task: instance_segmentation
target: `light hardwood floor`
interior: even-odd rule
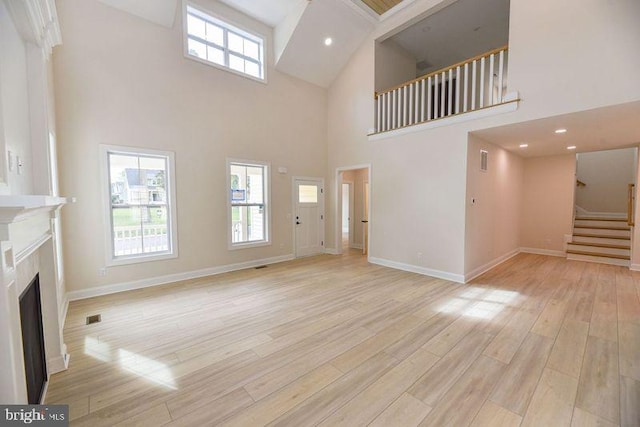
[[[46,401],[69,404],[73,425],[94,427],[119,425],[180,426],[362,426],[640,426],[640,275],[623,268],[527,254],[518,255],[470,284],[463,285],[368,264],[356,251],[344,256],[321,256],[185,282],[71,303],[64,337],[72,356],[69,370],[52,376]],[[101,313],[102,323],[86,326],[84,317]]]

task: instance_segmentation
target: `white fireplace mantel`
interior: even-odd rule
[[[0,403],[27,403],[19,303],[20,296],[28,284],[18,272],[38,273],[40,277],[41,300],[47,370],[49,374],[60,372],[68,367],[68,357],[63,339],[61,314],[64,310],[65,301],[57,270],[57,248],[55,242],[55,220],[61,207],[74,199],[41,195],[0,195],[0,333],[3,343],[0,347],[0,376],[3,380],[0,386]],[[32,265],[37,266],[37,271],[31,271]]]

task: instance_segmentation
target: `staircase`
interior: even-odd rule
[[[625,266],[630,267],[630,241],[631,231],[626,218],[577,217],[574,221],[572,240],[567,246],[567,259]]]

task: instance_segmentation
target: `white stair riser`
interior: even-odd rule
[[[624,227],[628,226],[626,219],[621,221],[609,221],[587,220],[574,220],[574,226],[588,226],[611,227]]]
[[[624,260],[613,258],[602,257],[586,255],[571,254],[567,254],[567,259],[572,260],[581,261],[602,263],[621,266],[629,267],[631,261],[627,260]]]
[[[613,239],[597,237],[585,237],[573,236],[572,240],[576,242],[595,243],[607,244],[620,245],[629,245],[631,240],[627,239]]]
[[[630,230],[618,230],[602,229],[580,228],[574,228],[574,234],[585,234],[604,235],[608,235],[626,237],[630,237]]]
[[[606,254],[630,256],[630,249],[623,249],[600,247],[592,246],[588,246],[569,244],[568,247],[569,250],[575,250],[579,251]]]

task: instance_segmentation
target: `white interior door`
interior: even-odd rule
[[[323,180],[311,178],[294,178],[294,203],[295,251],[297,257],[313,255],[323,252],[324,244],[324,207]]]

